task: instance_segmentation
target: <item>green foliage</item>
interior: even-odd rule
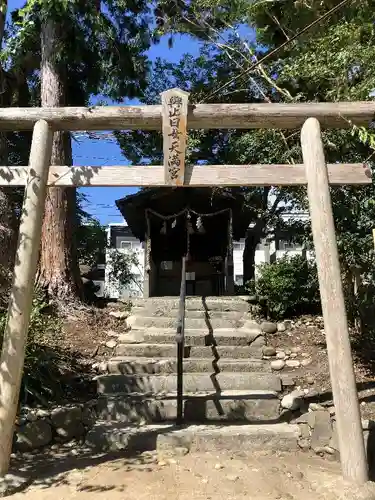
[[[62,68],[67,76],[67,102],[71,105],[84,105],[88,103],[91,95],[101,95],[120,101],[127,97],[133,98],[138,96],[143,90],[148,69],[148,61],[144,51],[150,47],[152,36],[151,19],[148,4],[143,0],[128,2],[121,0],[106,0],[105,2],[73,0],[33,0],[25,3],[25,8],[13,11],[12,16],[13,23],[10,27],[11,36],[2,53],[2,60],[5,65],[15,64],[23,58],[25,53],[31,50],[35,53],[34,60],[34,70],[38,71],[40,64],[40,36],[42,24],[52,20],[58,28],[59,42],[55,48],[56,63]]]
[[[257,295],[267,298],[269,313],[273,318],[281,318],[306,313],[313,313],[319,311],[320,307],[319,288],[316,265],[310,262],[302,256],[295,256],[291,257],[285,256],[283,258],[271,264],[264,264],[259,266],[260,276],[256,282],[255,286]]]
[[[38,341],[45,331],[51,328],[55,328],[56,324],[53,316],[49,313],[50,305],[44,299],[42,292],[36,290],[33,301],[28,334],[28,347]],[[7,311],[3,309],[0,313],[0,336],[2,341],[7,315]]]
[[[85,264],[91,267],[95,266],[95,265],[104,263],[105,259],[106,237],[105,228],[96,220],[92,220],[78,226],[77,233],[76,232],[78,259],[80,264]]]
[[[195,37],[206,40],[212,37],[217,37],[219,32],[227,29],[229,23],[237,20],[242,16],[243,6],[243,0],[201,0],[159,0],[156,4],[155,13],[155,17],[158,34],[186,33]],[[173,37],[168,45],[173,46]]]
[[[145,52],[153,43],[157,43],[161,35],[185,32],[205,39],[218,28],[224,28],[226,23],[235,16],[233,7],[225,2],[219,8],[199,0],[184,2],[173,0],[162,0],[152,3],[142,0],[93,0],[89,1],[75,0],[27,0],[23,7],[12,12],[12,23],[9,29],[10,37],[2,52],[2,61],[7,66],[21,60],[31,51],[35,53],[34,70],[39,70],[41,25],[52,20],[59,29],[59,42],[55,48],[56,63],[66,68],[69,89],[67,102],[71,105],[83,105],[89,101],[90,95],[100,95],[119,101],[129,98],[139,97],[145,89],[146,79],[149,69],[149,61]]]
[[[352,136],[356,136],[357,135],[362,144],[367,145],[370,147],[375,151],[375,135],[368,130],[367,128],[363,127],[358,127],[355,125],[351,124],[351,130]]]
[[[60,388],[59,381],[59,374],[54,364],[47,353],[42,347],[45,338],[58,336],[61,330],[61,323],[52,310],[50,304],[46,301],[43,293],[39,290],[35,290],[28,332],[28,336],[26,348],[24,370],[21,391],[21,398],[36,400],[40,403],[44,403],[57,395]],[[0,343],[2,344],[7,315],[7,311],[4,309],[0,311]]]
[[[117,286],[124,287],[132,283],[137,283],[134,276],[134,268],[139,267],[139,262],[137,254],[134,252],[123,252],[112,248],[107,250],[107,260],[109,272],[109,280]]]
[[[85,264],[91,267],[105,262],[105,251],[107,244],[107,237],[105,229],[98,220],[83,208],[83,204],[88,202],[88,198],[84,193],[78,192],[77,195],[77,227],[76,236],[78,260],[80,264]]]
[[[189,102],[205,102],[206,98],[220,83],[225,82],[237,74],[243,65],[242,54],[246,49],[235,36],[228,36],[227,40],[234,56],[229,57],[227,51],[213,43],[203,45],[198,56],[185,55],[177,65],[158,59],[155,63],[142,101],[147,104],[155,104],[160,102],[160,92],[169,88],[178,87],[190,93]],[[285,137],[277,130],[254,130],[248,131],[234,130],[189,131],[187,154],[187,161],[191,164],[245,164],[268,163],[292,163],[294,158],[298,158],[299,150],[296,136],[286,143]],[[254,235],[252,249],[249,253],[254,253],[256,246],[272,227],[282,223],[281,216],[294,202],[297,189],[273,188],[268,187],[246,188],[239,188],[230,189],[232,195],[240,194],[245,200],[244,210],[253,214],[254,225],[253,230]],[[116,134],[124,155],[135,164],[146,163],[155,164],[162,163],[162,136],[160,132],[127,131]],[[272,86],[259,75],[252,75],[242,86],[235,83],[215,96],[210,102],[234,103],[249,102],[263,102],[266,98],[279,99]],[[251,54],[259,54],[259,49],[248,40],[247,56],[251,59]],[[245,267],[245,278],[250,274],[251,263]]]
[[[375,0],[352,0],[334,14],[277,53],[268,63],[269,69],[275,76],[275,85],[289,93],[293,101],[311,101],[366,100],[373,99],[375,94],[375,61],[373,54],[375,35],[373,16]],[[375,189],[372,185],[356,187],[347,186],[331,188],[331,193],[341,262],[344,276],[350,275],[351,268],[356,267],[363,277],[374,269],[374,257],[372,235],[375,217]],[[242,8],[243,13],[257,30],[257,40],[269,50],[277,47],[300,30],[327,12],[339,2],[331,0],[268,2],[257,0],[250,5],[244,1]],[[356,126],[349,122],[350,130],[332,130],[323,132],[325,151],[327,162],[366,162],[373,159],[375,144],[375,135],[368,128]],[[299,191],[294,203],[304,209],[308,208],[305,192]],[[295,158],[300,157],[298,145],[295,149]],[[368,167],[374,168],[371,160]]]

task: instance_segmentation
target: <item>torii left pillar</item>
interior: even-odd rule
[[[13,440],[14,426],[17,412],[20,389],[22,378],[26,344],[33,297],[35,276],[37,268],[47,183],[52,150],[53,131],[46,121],[40,120],[34,125],[29,164],[30,169],[25,191],[21,217],[13,277],[13,283],[9,303],[0,362],[0,477],[6,476],[8,470]]]

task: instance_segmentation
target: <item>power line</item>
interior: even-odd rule
[[[121,154],[120,152],[119,155],[123,157],[120,160],[118,156],[103,157],[86,155],[80,155],[74,154],[74,158],[86,159],[95,160],[105,160],[107,161],[112,160],[120,162],[122,161],[122,162],[126,161]],[[119,165],[122,166],[130,166],[128,162],[127,164]]]
[[[332,15],[334,13],[346,4],[352,0],[343,0],[342,2],[334,7],[304,28],[279,46],[274,49],[241,73],[230,80],[215,90],[210,94],[203,100],[207,101],[219,92],[227,87],[237,80],[250,72],[266,60],[278,52],[290,43],[295,40],[311,28]]]

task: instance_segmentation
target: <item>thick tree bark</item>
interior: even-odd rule
[[[42,234],[39,275],[38,282],[48,293],[51,297],[59,301],[74,301],[81,298],[82,284],[80,276],[75,248],[74,233],[76,214],[76,193],[74,188],[50,188],[47,194]],[[57,51],[61,48],[60,27],[56,22],[49,20],[43,24],[41,37],[42,47],[41,80],[41,106],[65,106],[65,73],[61,65],[57,61]],[[58,165],[71,164],[71,150],[70,137],[67,133],[57,132],[54,136],[51,165]]]
[[[243,256],[243,283],[245,284],[249,281],[255,279],[255,253],[257,245],[261,242],[262,233],[255,228],[248,232],[245,241],[245,246]]]

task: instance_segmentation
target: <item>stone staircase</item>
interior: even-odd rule
[[[247,429],[246,434],[250,436],[253,444],[263,442],[259,437],[263,431],[267,443],[273,442],[270,436],[276,436],[275,449],[279,446],[280,431],[288,436],[296,443],[296,429],[286,429],[287,424],[280,424],[280,395],[283,389],[280,377],[271,371],[270,361],[263,357],[265,338],[261,328],[248,314],[248,303],[240,298],[213,297],[204,299],[187,298],[186,305],[184,371],[184,418],[187,423],[201,424],[207,433],[207,424],[224,422],[228,424],[262,424],[257,433],[255,428]],[[132,315],[128,320],[132,330],[120,336],[116,351],[116,356],[109,361],[106,374],[97,377],[99,398],[98,403],[98,412],[103,434],[114,432],[117,436],[135,426],[174,423],[176,415],[177,362],[176,358],[175,327],[178,314],[178,298],[153,298],[134,301]],[[227,426],[227,432],[238,434]],[[176,429],[177,435],[183,431]]]

